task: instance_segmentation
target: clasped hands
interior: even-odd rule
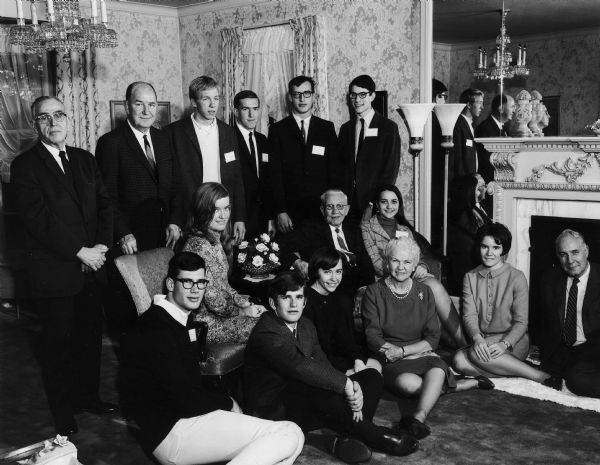
[[[250,304],[248,305],[240,308],[239,314],[243,316],[245,316],[257,318],[267,311],[267,310],[264,306],[255,304]]]
[[[108,250],[108,246],[101,244],[97,244],[92,247],[82,247],[76,255],[78,259],[82,262],[82,270],[85,272],[91,271],[89,270],[97,271],[103,266],[106,260],[105,254]]]
[[[388,342],[386,342],[380,347],[379,352],[385,356],[386,360],[390,362],[393,362],[399,359],[404,358],[405,353],[402,347],[396,346]]]
[[[353,413],[353,421],[358,422],[363,419],[362,411],[363,403],[363,394],[360,386],[358,382],[354,381],[347,377],[347,381],[345,387],[345,394],[346,400],[349,406]]]
[[[473,347],[474,351],[476,355],[480,360],[484,362],[488,362],[499,357],[506,352],[507,348],[504,344],[498,342],[488,345],[482,335],[480,335],[475,337]]]

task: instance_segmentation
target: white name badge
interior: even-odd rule
[[[367,128],[365,132],[365,137],[377,137],[378,135],[378,128]]]
[[[235,154],[232,150],[231,152],[228,152],[224,155],[226,163],[232,162],[235,161]]]
[[[267,153],[262,153],[262,162],[264,163],[268,163],[269,161],[269,154]]]
[[[473,147],[473,140],[467,139],[466,142],[466,146],[471,147]]]
[[[195,329],[189,329],[189,337],[191,342],[195,342],[197,340],[196,331]]]
[[[312,154],[324,156],[325,154],[325,147],[316,145],[313,145]]]
[[[409,235],[407,231],[403,230],[396,230],[395,236],[397,237],[395,238],[405,237],[409,237]]]

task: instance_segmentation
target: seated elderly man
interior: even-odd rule
[[[555,242],[556,252],[561,268],[552,269],[544,275],[541,285],[542,322],[540,351],[541,368],[553,376],[543,383],[560,391],[564,377],[568,389],[579,395],[600,398],[600,265],[588,261],[589,249],[581,233],[567,229],[560,233]]]
[[[388,429],[375,425],[371,421],[378,403],[382,388],[381,376],[375,368],[368,368],[348,376],[334,368],[319,345],[317,332],[313,323],[302,316],[305,303],[305,281],[296,271],[286,271],[277,276],[271,283],[269,291],[269,303],[274,310],[263,314],[251,334],[246,347],[244,374],[246,399],[249,412],[257,416],[272,419],[289,419],[295,421],[304,429],[314,429],[316,423],[332,429],[342,435],[332,442],[331,452],[343,461],[351,463],[369,460],[371,453],[369,447],[396,456],[408,455],[418,448],[418,442],[409,436],[399,438]]]
[[[290,422],[274,422],[243,415],[236,401],[224,393],[207,390],[203,385],[199,369],[199,354],[191,312],[197,310],[201,303],[206,286],[205,261],[199,256],[190,252],[182,252],[171,258],[166,283],[167,295],[155,296],[154,303],[139,319],[135,328],[124,341],[124,357],[122,367],[123,399],[140,427],[144,444],[161,464],[202,464],[226,461],[230,464],[247,465],[292,464],[302,450],[304,437],[298,426]]]

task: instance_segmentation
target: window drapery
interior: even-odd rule
[[[242,38],[242,30],[239,26],[234,28],[221,29],[222,45],[221,57],[222,61],[223,89],[223,100],[224,120],[230,124],[234,124],[233,107],[233,102],[235,94],[242,90],[243,82]]]

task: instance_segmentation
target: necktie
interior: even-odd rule
[[[256,157],[256,152],[253,140],[253,133],[249,131],[249,139],[250,151],[251,157],[255,166],[256,166],[256,170],[257,178],[259,177],[259,166],[258,161]]]
[[[364,136],[364,126],[365,122],[363,118],[360,118],[361,129],[360,129],[358,141],[357,150],[355,159],[357,158],[359,153],[360,153],[362,147]]]
[[[355,254],[350,251],[341,233],[340,228],[335,228],[336,235],[338,243],[341,249],[340,251],[342,252],[351,266],[356,266],[356,258]]]
[[[576,342],[577,334],[577,308],[578,286],[579,278],[574,277],[569,292],[563,330],[563,340],[565,344],[570,347]]]
[[[306,142],[306,133],[304,125],[304,120],[301,120],[301,131],[300,129],[303,144],[307,143]]]
[[[143,137],[146,156],[149,163],[152,169],[155,170],[156,168],[156,163],[152,150],[151,146],[148,140],[147,135],[144,135]]]
[[[59,155],[65,176],[70,184],[75,188],[74,178],[70,164],[66,156],[66,152],[61,150],[60,152],[59,150]]]
[[[292,331],[294,338],[297,339],[297,330],[295,327]]]

